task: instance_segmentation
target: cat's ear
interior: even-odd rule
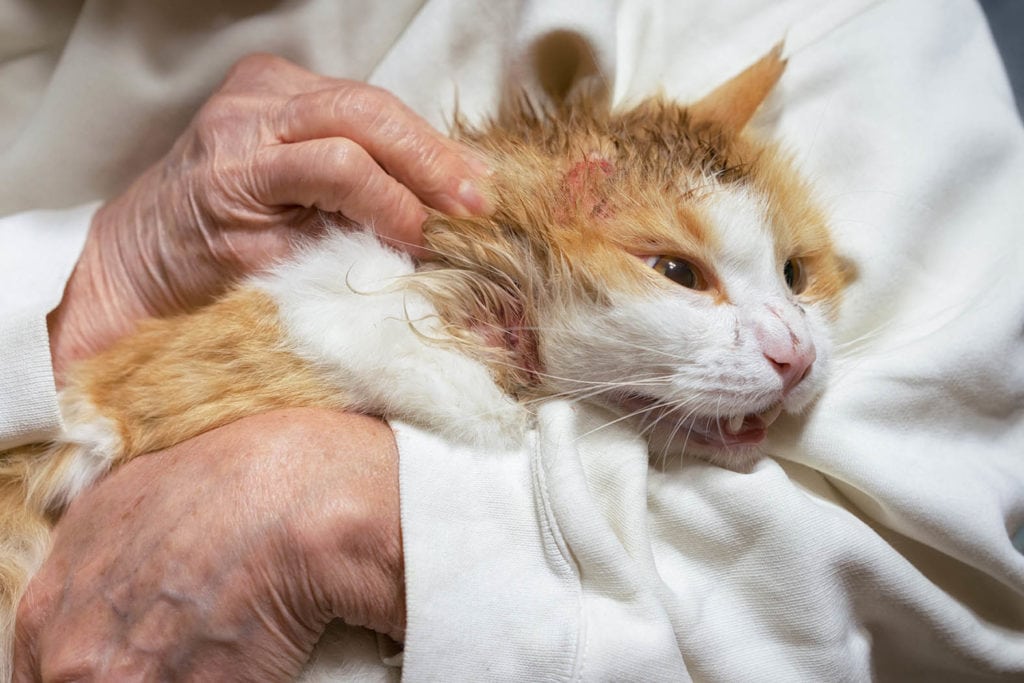
[[[593,113],[608,111],[611,97],[607,65],[602,64],[594,47],[580,34],[566,30],[557,30],[541,36],[518,58],[512,61],[506,74],[498,121],[506,127],[522,120],[535,120],[546,115],[563,114],[577,110]]]
[[[766,54],[756,62],[714,90],[689,108],[693,121],[717,124],[729,132],[736,133],[743,129],[769,94],[781,76],[787,62],[782,57],[783,43],[779,42]]]
[[[594,47],[581,35],[571,31],[558,30],[539,38],[532,47],[533,67],[537,80],[550,105],[557,109],[570,110],[584,106],[592,111],[607,110],[610,99],[609,84]]]

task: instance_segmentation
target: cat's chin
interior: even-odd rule
[[[726,446],[702,443],[693,439],[687,440],[669,425],[658,425],[649,433],[648,440],[652,461],[656,466],[666,466],[671,462],[678,462],[677,458],[682,457],[695,458],[732,471],[742,473],[749,473],[764,455],[762,444],[763,438],[756,443],[752,443]]]
[[[688,444],[720,449],[755,446],[763,442],[768,428],[778,417],[782,411],[782,403],[776,403],[758,411],[728,416],[704,415],[684,408],[664,407],[662,400],[636,393],[619,395],[613,399],[614,407],[628,415],[635,415],[645,428],[660,431],[669,429]]]
[[[782,404],[778,403],[757,412],[725,417],[694,414],[684,409],[659,408],[657,399],[637,394],[629,394],[615,398],[615,408],[629,415],[635,415],[644,430],[648,432],[652,452],[688,454],[736,471],[747,471],[762,455],[761,445],[765,440],[768,429],[782,411]]]
[[[698,443],[692,439],[688,441],[668,425],[658,425],[649,433],[648,441],[652,464],[659,468],[671,467],[673,463],[679,463],[682,457],[704,461],[721,468],[740,473],[750,473],[765,454],[761,443],[731,446],[727,447]]]

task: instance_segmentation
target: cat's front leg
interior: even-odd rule
[[[358,387],[358,396],[367,403],[359,405],[360,409],[413,423],[457,441],[500,449],[520,440],[527,426],[529,416],[525,408],[501,390],[485,365],[446,345],[437,318],[422,318],[409,322],[396,316],[382,321],[379,339],[367,338],[354,356],[351,372],[344,381],[350,386]],[[405,310],[421,308],[406,300]]]
[[[499,388],[486,365],[460,352],[445,334],[442,322],[429,302],[410,287],[408,277],[415,271],[409,258],[382,245],[369,233],[340,233],[327,238],[292,263],[255,283],[275,299],[281,323],[293,352],[309,363],[344,396],[346,406],[363,412],[404,420],[460,441],[499,447],[520,438],[528,423],[528,412]]]

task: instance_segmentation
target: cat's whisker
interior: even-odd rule
[[[531,405],[549,400],[553,398],[563,398],[578,401],[584,401],[592,399],[603,394],[613,393],[622,387],[618,383],[596,382],[591,386],[587,386],[566,389],[558,392],[550,392],[538,397],[521,401],[525,405]],[[631,388],[645,382],[623,382],[622,385]],[[657,386],[661,384],[652,380],[651,385]]]
[[[668,439],[662,444],[654,461],[655,466],[663,470],[668,467],[671,447],[676,434],[679,430],[681,423],[677,422],[673,427]],[[642,429],[640,433],[646,437],[649,441],[653,437],[654,429],[658,424],[659,420],[653,420]]]
[[[730,454],[746,457],[764,434],[737,412],[779,403],[779,368],[826,358],[828,317],[845,282],[823,218],[785,154],[746,136],[743,129],[783,67],[777,51],[762,62],[774,76],[734,102],[718,101],[686,108],[657,96],[628,107],[610,108],[604,97],[612,88],[598,69],[602,89],[549,108],[526,98],[482,127],[470,127],[456,113],[453,126],[461,140],[481,153],[494,172],[487,185],[495,209],[489,216],[453,217],[432,211],[424,227],[424,244],[411,244],[325,212],[290,259],[241,284],[219,300],[179,318],[150,320],[113,348],[91,359],[59,406],[67,428],[56,443],[19,447],[17,468],[0,466],[0,502],[54,513],[106,470],[141,454],[159,450],[245,417],[287,407],[356,410],[430,431],[444,443],[472,445],[474,453],[520,447],[542,401],[590,402],[597,409],[585,428],[566,428],[565,438],[585,439],[628,421],[627,437],[648,439],[644,454],[663,467],[688,450],[730,466]],[[887,351],[915,340],[910,333],[882,325],[834,347],[843,380],[873,343]],[[4,680],[3,623],[12,624],[22,581],[0,571],[0,680]],[[6,547],[29,544],[50,521],[33,513]],[[955,318],[956,311],[926,311],[917,332],[936,333]],[[742,93],[745,79],[763,80],[764,66],[716,93]],[[0,551],[0,568],[40,566]],[[810,373],[804,396],[819,391],[825,372]],[[428,257],[416,261],[393,248],[412,248]],[[805,288],[815,295],[793,302]]]
[[[656,355],[665,356],[675,361],[682,362],[686,362],[687,359],[681,354],[664,349],[657,348],[637,343],[637,342],[619,338],[618,342],[624,347],[648,352]],[[516,329],[518,329],[535,332],[548,332],[557,328],[536,326],[523,326]]]
[[[617,341],[624,347],[631,348],[651,353],[657,355],[665,356],[675,361],[682,363],[687,363],[686,357],[679,353],[642,344],[626,339],[619,338]],[[516,330],[545,333],[559,330],[553,326],[525,325],[515,327]],[[505,327],[489,321],[480,321],[480,326],[498,331],[503,333],[507,331]]]
[[[688,408],[689,401],[682,399],[674,401],[657,401],[647,406],[621,416],[614,420],[609,421],[577,438],[581,438],[622,421],[639,416],[645,419],[656,411],[660,411],[658,417],[653,420],[650,427],[654,427],[669,413]],[[678,423],[677,430],[684,422],[691,421],[691,430],[693,425],[691,419],[700,406],[698,402]]]
[[[621,416],[613,420],[606,422],[599,426],[589,431],[577,436],[574,440],[579,440],[596,432],[607,428],[623,421],[664,407],[659,401],[653,404],[639,409]]]
[[[695,422],[689,421],[689,426],[686,437],[680,450],[680,452],[686,452],[686,448],[689,442],[691,436],[695,427]]]
[[[684,425],[688,425],[687,433],[683,443],[682,447],[678,449],[679,453],[684,453],[695,425],[693,418],[696,412],[697,408],[695,407],[682,417],[676,420],[674,427],[662,446],[661,455],[663,462],[667,462],[669,456],[669,452],[680,430]],[[677,405],[672,410],[678,410],[682,407]]]
[[[889,331],[893,328],[892,321],[887,321],[870,329],[857,337],[841,342],[835,344],[834,348],[838,356],[847,355],[851,352],[855,352],[862,346],[879,338],[885,332]]]
[[[653,431],[661,422],[665,415],[664,410],[660,415],[646,422],[646,424],[642,423],[642,428],[639,433],[646,438],[650,444],[650,438],[653,438]],[[655,467],[662,468],[666,467],[668,462],[669,442],[665,442],[656,458],[652,452],[653,462]],[[677,429],[677,425],[673,430],[673,434]],[[647,421],[647,416],[643,419]]]
[[[621,387],[615,385],[605,387],[599,386],[587,388],[573,389],[566,390],[554,395],[559,395],[564,397],[585,400],[599,396],[602,394],[613,393]],[[681,407],[688,407],[691,403],[699,407],[702,403],[699,399],[695,398],[690,399],[677,399],[674,401],[668,401],[665,399],[657,399],[654,405],[663,406],[671,404]],[[628,382],[623,384],[628,388],[632,388],[643,383],[633,382]],[[651,381],[651,386],[661,386],[662,384]],[[535,400],[544,400],[543,397]]]
[[[645,378],[632,378],[620,381],[604,380],[587,380],[563,376],[540,371],[532,370],[532,373],[541,378],[561,382],[591,386],[596,385],[612,388],[626,388],[637,386],[665,385],[671,383],[675,377],[674,373]],[[520,364],[499,360],[493,360],[492,365],[525,371],[530,370]]]
[[[725,442],[725,436],[722,428],[721,409],[721,397],[719,397],[716,403],[715,415],[715,419],[714,423],[717,428],[718,434],[722,441]]]

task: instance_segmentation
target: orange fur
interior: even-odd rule
[[[582,92],[548,109],[521,103],[478,131],[458,124],[456,135],[494,161],[493,216],[457,219],[433,213],[425,228],[427,244],[438,256],[410,277],[408,285],[428,296],[447,325],[448,340],[490,366],[499,385],[512,396],[544,394],[534,337],[538,311],[556,310],[570,299],[606,306],[610,289],[640,293],[665,284],[635,256],[668,255],[683,257],[705,269],[716,301],[726,303],[729,294],[716,284],[710,257],[718,238],[701,210],[701,200],[721,186],[740,183],[767,198],[779,265],[789,258],[800,258],[809,276],[805,298],[836,306],[845,279],[820,213],[784,153],[741,132],[779,77],[784,64],[777,49],[689,109],[656,96],[620,113],[607,109],[601,92]],[[67,395],[80,395],[116,425],[122,445],[114,464],[171,445],[241,417],[282,407],[318,406],[342,409],[352,405],[343,387],[331,386],[314,366],[288,351],[274,301],[257,290],[242,288],[192,315],[144,322],[132,336],[74,370]],[[0,527],[8,540],[0,558],[0,616],[9,622],[28,576],[45,551],[47,505],[76,454],[74,445],[51,448],[35,445],[0,454]]]
[[[78,368],[71,381],[82,389],[101,412],[120,426],[123,449],[119,463],[146,452],[161,449],[238,418],[283,407],[344,407],[347,403],[338,388],[325,385],[310,365],[293,355],[284,344],[275,304],[266,294],[250,289],[238,289],[214,304],[189,316],[144,322],[132,336]]]
[[[0,491],[0,542],[0,629],[7,633],[13,624],[13,618],[21,593],[20,587],[26,583],[45,553],[48,546],[49,523],[45,516],[30,509],[24,504],[25,490],[15,481],[7,481]]]
[[[720,127],[732,134],[742,131],[779,80],[784,70],[787,61],[782,58],[783,43],[778,43],[772,50],[742,72],[717,88],[711,93],[693,106],[693,115],[696,120]]]
[[[784,67],[780,46],[690,108],[655,96],[619,113],[606,108],[603,93],[587,90],[548,110],[520,101],[500,114],[496,122],[479,130],[457,124],[456,136],[479,149],[498,169],[491,188],[496,214],[483,218],[454,219],[436,214],[425,226],[427,243],[440,259],[427,266],[433,276],[420,284],[469,350],[492,362],[503,387],[512,394],[536,393],[535,376],[516,371],[517,353],[482,345],[471,321],[502,328],[512,320],[528,328],[535,322],[529,312],[559,304],[550,297],[590,298],[599,304],[609,289],[642,291],[657,277],[630,255],[671,254],[703,266],[717,303],[729,302],[728,293],[719,288],[709,264],[717,236],[704,219],[699,201],[719,184],[743,183],[766,197],[778,247],[779,267],[789,258],[801,258],[810,276],[804,299],[825,302],[834,316],[847,277],[831,243],[823,213],[813,204],[809,186],[801,180],[788,156],[775,146],[741,131],[779,78]],[[567,194],[566,180],[583,167],[591,172]],[[508,311],[524,310],[520,320]]]
[[[115,466],[147,452],[162,449],[238,418],[287,406],[344,408],[347,404],[343,391],[325,384],[315,371],[285,348],[275,306],[268,296],[254,290],[238,289],[217,302],[188,316],[144,321],[135,333],[105,352],[79,365],[69,379],[69,392],[85,395],[100,415],[112,420],[119,428],[122,447],[115,460]],[[79,452],[74,444],[55,445],[37,444],[6,451],[0,461],[0,599],[0,633],[9,642],[13,627],[13,617],[25,585],[46,552],[50,520],[57,491]],[[0,680],[6,664],[0,661]]]
[[[37,458],[42,455],[42,446],[28,446],[6,454],[0,474],[0,651],[6,655],[0,659],[0,680],[10,680],[12,663],[9,656],[14,635],[15,617],[20,600],[29,580],[41,564],[49,549],[50,521],[45,514],[27,503],[27,479]]]

